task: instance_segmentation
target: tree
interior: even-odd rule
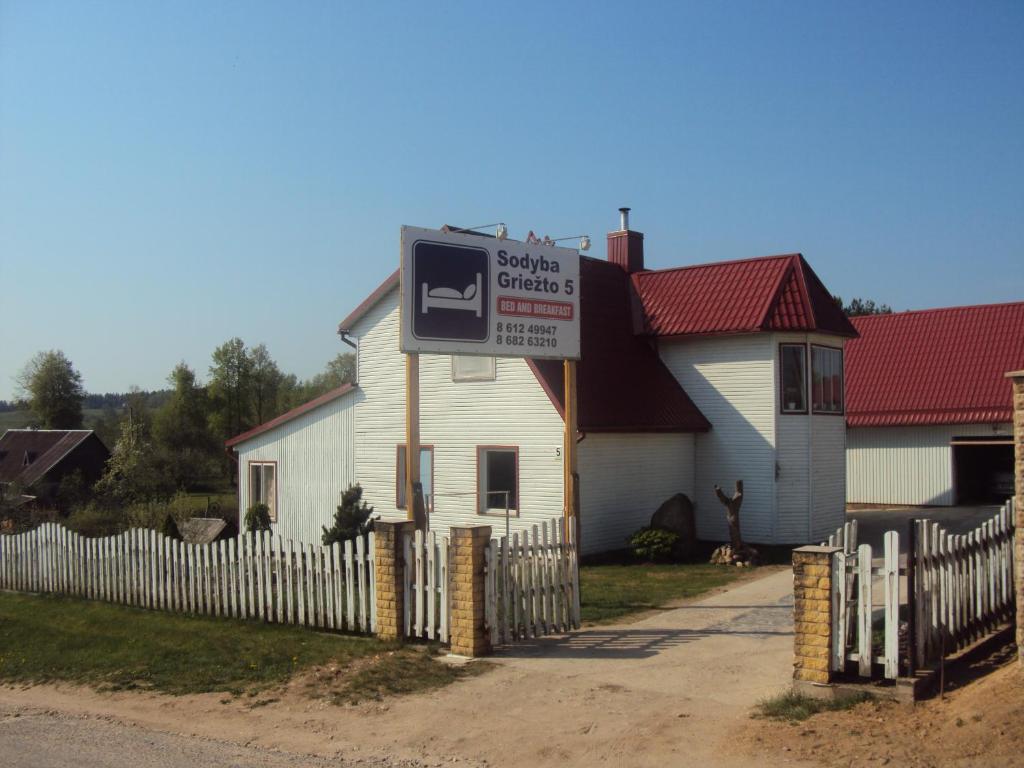
[[[126,506],[133,503],[168,497],[174,491],[173,482],[160,465],[149,434],[148,424],[144,414],[135,415],[135,408],[131,408],[128,419],[122,423],[120,436],[112,450],[103,475],[94,487],[94,492],[109,505]]]
[[[290,397],[293,406],[309,400],[347,383],[354,383],[356,379],[356,356],[352,353],[340,353],[327,363],[323,371],[315,375],[307,381],[293,384],[291,388]]]
[[[37,353],[26,365],[17,378],[20,394],[44,429],[80,429],[83,423],[82,404],[85,396],[81,376],[74,368],[70,361],[60,349]]]
[[[253,426],[251,408],[253,383],[250,357],[241,338],[234,337],[214,350],[210,370],[209,394],[212,404],[210,420],[216,437],[225,440]]]
[[[342,503],[337,508],[333,524],[331,528],[323,526],[323,544],[328,547],[334,543],[353,539],[366,533],[370,529],[371,523],[369,519],[374,509],[362,501],[362,489],[359,483],[351,486],[342,493]]]
[[[249,352],[249,363],[252,385],[253,409],[256,424],[260,424],[279,414],[283,410],[280,406],[280,396],[285,377],[269,353],[265,344],[261,343]]]
[[[209,404],[205,388],[197,384],[195,374],[183,361],[174,368],[168,379],[173,386],[171,395],[155,414],[153,420],[153,436],[161,461],[177,487],[188,487],[210,474],[215,450],[215,442],[209,427]]]
[[[836,303],[848,317],[883,314],[891,314],[893,311],[890,305],[884,304],[876,304],[874,300],[857,298],[852,299],[848,305],[844,305],[842,297],[836,295],[832,297]]]

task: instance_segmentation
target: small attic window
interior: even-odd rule
[[[23,467],[27,467],[35,460],[37,456],[36,452],[30,451],[26,451],[23,458]]]

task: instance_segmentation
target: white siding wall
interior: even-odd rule
[[[852,503],[953,505],[954,501],[951,438],[956,435],[985,435],[993,433],[991,424],[900,427],[854,428],[848,430],[846,451],[848,483],[847,500]],[[998,426],[1000,434],[1010,434],[1012,429],[1009,423]]]
[[[450,357],[446,355],[420,355],[421,444],[434,446],[434,509],[430,527],[444,533],[452,525],[492,524],[496,533],[504,531],[504,515],[483,515],[477,512],[477,445],[519,446],[520,512],[510,523],[513,531],[562,515],[563,480],[561,454],[563,421],[523,359],[497,359],[495,382],[452,382]],[[356,403],[356,469],[366,500],[387,518],[405,518],[405,511],[396,508],[396,446],[404,442],[404,357],[399,351],[399,323],[398,290],[381,300],[352,330],[360,345],[360,389],[365,396]]]
[[[711,431],[696,436],[696,471],[694,496],[699,537],[721,541],[728,537],[724,509],[715,497],[713,487],[716,483],[731,495],[736,479],[744,480],[745,494],[741,517],[744,538],[756,542],[773,542],[775,510],[775,395],[774,374],[775,356],[771,333],[706,338],[660,343],[659,350],[662,359],[713,426]]]
[[[651,516],[661,503],[677,493],[684,493],[692,500],[694,496],[694,473],[695,469],[694,438],[693,434],[604,434],[590,433],[579,445],[578,463],[579,467],[583,552],[588,553],[624,548],[631,533],[649,524]]]
[[[773,406],[776,422],[777,470],[777,523],[775,541],[779,543],[800,543],[819,540],[836,529],[845,521],[846,471],[845,448],[845,419],[838,415],[782,414],[777,397]],[[778,345],[784,343],[816,344],[840,348],[844,346],[844,338],[817,334],[775,334],[771,340],[775,357],[775,387],[777,393],[781,378]],[[807,365],[812,363],[808,348]],[[808,382],[808,399],[811,394]]]
[[[812,417],[812,468],[811,477],[813,513],[810,538],[791,539],[789,543],[818,542],[823,540],[845,522],[846,484],[846,471],[845,448],[846,436],[845,417],[818,415]]]
[[[272,526],[274,533],[295,540],[320,542],[322,533],[321,526],[330,524],[341,494],[355,479],[352,447],[354,431],[354,404],[359,392],[353,391],[270,431],[257,436],[237,446],[239,465],[239,506],[243,523],[245,510],[250,506],[248,475],[248,461],[277,461],[278,522]]]

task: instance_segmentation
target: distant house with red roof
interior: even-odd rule
[[[845,496],[843,348],[857,333],[805,259],[794,254],[655,270],[645,269],[643,234],[625,228],[608,235],[608,260],[580,257],[581,358],[578,364],[579,486],[583,547],[588,552],[622,548],[662,502],[679,492],[694,501],[699,537],[720,541],[728,537],[724,513],[713,492],[716,483],[730,491],[738,478],[746,483],[741,525],[750,542],[789,544],[820,540],[844,522]],[[431,528],[445,532],[448,526],[487,523],[504,533],[506,495],[512,530],[521,530],[563,514],[563,367],[558,361],[423,354],[420,360],[421,472]],[[384,516],[405,518],[404,357],[399,350],[399,277],[397,271],[340,323],[341,338],[357,348],[357,382],[228,441],[240,464],[240,509],[260,500],[271,505],[276,533],[313,541],[330,521],[341,491],[354,481],[362,484],[365,500]]]
[[[853,323],[860,335],[847,346],[846,370],[848,441],[848,501],[855,503],[943,505],[977,502],[1000,503],[1013,493],[1012,392],[1004,373],[1024,368],[1024,302],[934,309],[854,318]]]

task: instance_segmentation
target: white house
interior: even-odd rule
[[[620,548],[664,500],[681,491],[694,501],[700,538],[727,539],[723,510],[713,495],[715,483],[730,491],[737,478],[746,482],[742,519],[745,538],[757,543],[798,543],[820,539],[844,521],[845,484],[842,357],[845,340],[857,334],[802,256],[796,254],[661,270],[644,270],[643,234],[625,229],[608,234],[608,261],[580,257],[582,357],[578,365],[580,523],[585,553]],[[560,516],[563,508],[562,422],[562,365],[557,361],[423,355],[420,361],[421,472],[431,528],[446,531],[449,525],[488,523],[501,533]],[[404,518],[404,368],[399,346],[399,280],[397,271],[343,321],[339,332],[357,348],[357,384],[330,393],[227,442],[240,460],[240,509],[261,498],[271,506],[275,531],[287,537],[315,541],[331,518],[342,489],[359,481],[366,499],[382,516]]]
[[[975,502],[1001,503],[1013,493],[1012,389],[1004,373],[1024,367],[1024,302],[936,309],[853,318],[860,337],[849,344],[846,365],[848,401],[847,414],[847,445],[848,502],[854,503],[914,505],[950,505]]]

